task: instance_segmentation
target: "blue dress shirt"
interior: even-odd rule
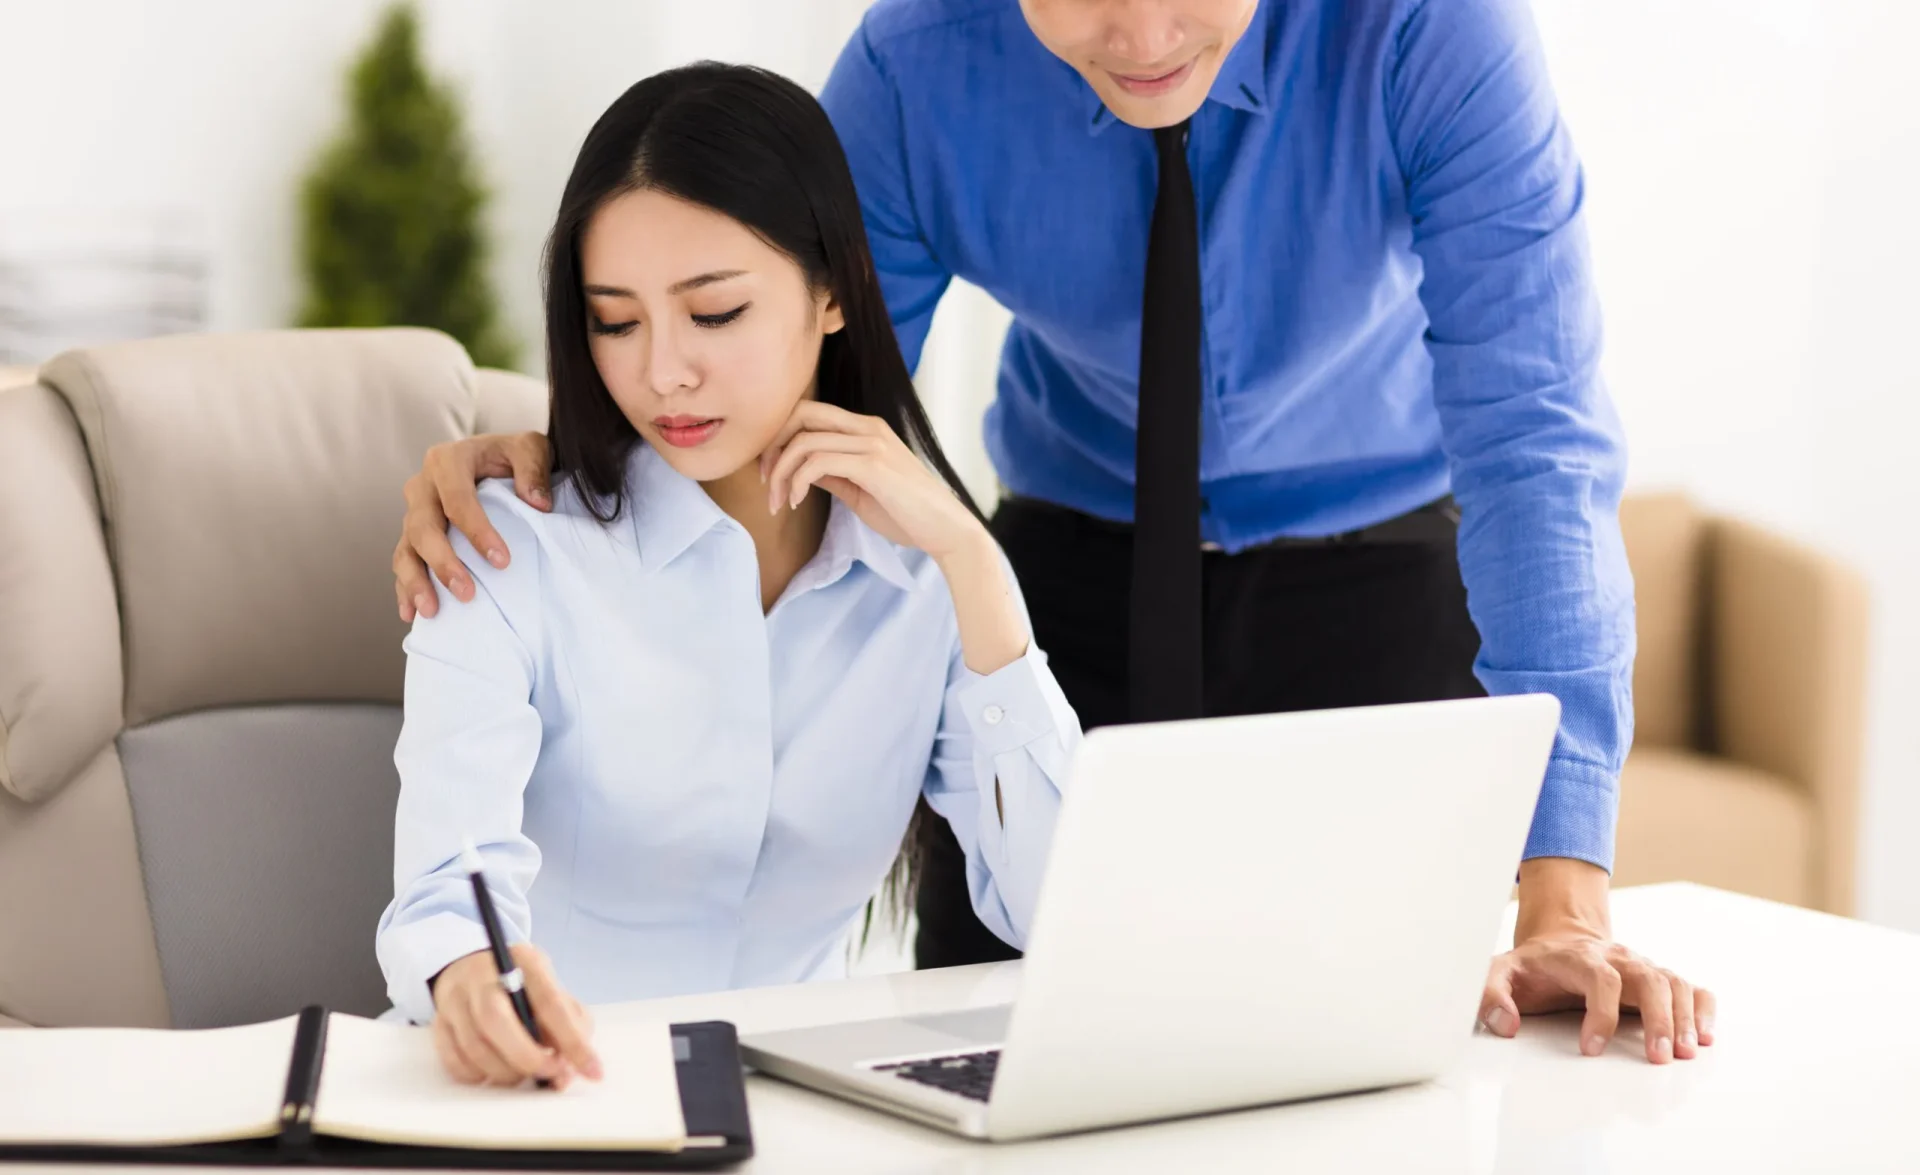
[[[1618,772],[1631,739],[1632,587],[1616,516],[1626,466],[1620,425],[1597,375],[1600,324],[1582,221],[1583,174],[1558,113],[1525,0],[1263,0],[1192,121],[1188,151],[1200,216],[1203,308],[1203,537],[1236,551],[1280,535],[1325,535],[1376,523],[1451,492],[1463,511],[1458,548],[1472,616],[1484,641],[1475,670],[1491,693],[1556,693],[1565,715],[1525,853],[1612,864]],[[1014,314],[985,431],[994,466],[1007,489],[1117,521],[1131,516],[1142,285],[1156,172],[1151,134],[1117,121],[1078,74],[1037,42],[1014,0],[879,0],[842,54],[821,97],[850,157],[881,282],[909,363],[916,363],[936,302],[954,275],[983,287]]]
[[[446,598],[437,617],[417,619],[406,642],[405,718],[395,757],[401,780],[395,832],[395,898],[380,921],[375,946],[398,1014],[421,1023],[432,1018],[428,978],[486,943],[458,857],[464,835],[479,847],[509,938],[538,942],[576,998],[596,1003],[841,975],[849,930],[895,858],[915,802],[923,793],[964,847],[973,905],[987,926],[1013,945],[1023,944],[1078,724],[1037,649],[987,677],[965,668],[946,580],[925,553],[894,546],[835,501],[820,550],[763,615],[755,546],[745,530],[643,443],[628,466],[628,512],[609,527],[592,518],[570,485],[557,486],[551,515],[524,506],[504,480],[483,484],[479,498],[515,556],[508,569],[494,569],[456,534],[455,545],[478,584],[472,603]]]

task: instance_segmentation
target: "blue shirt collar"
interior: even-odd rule
[[[1266,51],[1268,13],[1276,0],[1260,0],[1247,28],[1229,53],[1208,93],[1207,101],[1214,102],[1251,114],[1265,115],[1270,107],[1267,82]],[[1119,122],[1088,83],[1075,70],[1074,75],[1084,90],[1089,133],[1097,134],[1108,126]]]
[[[643,440],[637,442],[628,466],[627,489],[632,531],[643,567],[651,572],[665,568],[718,525],[738,526],[695,481],[679,473]],[[800,591],[826,586],[844,577],[855,561],[863,564],[883,580],[905,591],[916,585],[898,547],[875,532],[838,499],[834,499],[820,549],[796,577]]]

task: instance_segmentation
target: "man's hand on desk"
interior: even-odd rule
[[[1520,1015],[1586,1009],[1580,1035],[1582,1053],[1591,1056],[1601,1054],[1616,1031],[1622,1009],[1638,1011],[1642,1019],[1647,1059],[1656,1064],[1695,1057],[1699,1046],[1712,1045],[1715,1002],[1711,993],[1654,964],[1612,940],[1608,904],[1608,874],[1593,864],[1564,858],[1540,858],[1524,862],[1520,870],[1518,918],[1514,949],[1493,959],[1481,1005],[1481,1020],[1496,1036],[1511,1037],[1517,1033]]]

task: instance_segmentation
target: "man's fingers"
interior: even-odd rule
[[[550,486],[550,452],[546,437],[538,433],[521,433],[507,439],[506,452],[518,496],[529,504],[544,511],[551,509]]]
[[[1548,953],[1540,958],[1539,964],[1563,989],[1580,994],[1584,998],[1586,1010],[1580,1031],[1580,1050],[1584,1055],[1597,1056],[1604,1051],[1617,1030],[1621,1007],[1622,977],[1598,949]]]
[[[418,616],[433,617],[437,611],[437,596],[426,564],[421,560],[407,540],[403,538],[396,548],[392,567],[395,578],[396,595],[403,622],[411,623]]]
[[[432,575],[461,601],[469,601],[473,598],[474,588],[470,574],[456,553],[443,528],[416,524],[410,521],[405,542],[415,561],[431,569]],[[418,590],[411,592],[418,608],[421,594],[431,595],[430,589],[424,592]],[[438,609],[436,605],[422,610],[423,614],[431,616]]]
[[[411,624],[414,620],[419,607],[401,578],[399,570],[400,556],[396,551],[395,562],[395,585],[397,610],[402,623]]]
[[[1690,984],[1672,971],[1664,972],[1672,994],[1673,1028],[1673,1055],[1678,1059],[1691,1059],[1697,1055],[1698,1043],[1694,991]]]
[[[481,555],[496,568],[505,568],[511,556],[504,541],[494,529],[484,509],[479,502],[475,486],[470,484],[461,489],[450,490],[443,498],[442,505],[450,524],[467,538]]]
[[[485,473],[476,465],[480,454],[465,443],[457,442],[449,445],[438,445],[429,450],[425,470],[435,504],[451,525],[467,537],[481,556],[497,567],[506,567],[509,557],[508,549],[493,528],[477,497],[477,485]],[[500,438],[484,438],[490,443],[488,453],[505,457],[505,444],[491,444]],[[441,565],[422,549],[421,553],[438,572]]]
[[[1483,992],[1479,1014],[1481,1022],[1496,1035],[1509,1038],[1515,1036],[1520,1022],[1519,1012],[1512,994],[1513,965],[1503,956],[1494,961]]]
[[[1666,1064],[1674,1058],[1675,1023],[1673,990],[1665,972],[1642,961],[1636,960],[1619,965],[1624,977],[1632,986],[1632,998],[1639,1011],[1642,1022],[1645,1052],[1648,1060],[1655,1064]]]
[[[442,506],[442,498],[431,476],[424,471],[408,480],[405,491],[408,507],[403,526],[402,545],[418,561],[425,564],[461,601],[471,600],[473,588],[468,573],[456,555],[447,537],[448,520]],[[435,605],[429,585],[429,607],[422,609],[423,615],[434,615]],[[409,592],[418,604],[421,591]],[[402,565],[396,560],[396,575],[401,575]]]
[[[1715,1043],[1715,1018],[1717,1011],[1717,1001],[1712,992],[1704,988],[1696,988],[1694,992],[1694,1006],[1696,1027],[1700,1045],[1710,1046]]]

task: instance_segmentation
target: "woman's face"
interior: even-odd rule
[[[590,220],[580,241],[590,348],[600,375],[620,408],[645,440],[679,472],[702,483],[720,480],[755,462],[802,399],[812,395],[822,338],[845,325],[839,309],[826,294],[812,292],[799,265],[729,216],[660,192],[642,189],[608,201]]]

